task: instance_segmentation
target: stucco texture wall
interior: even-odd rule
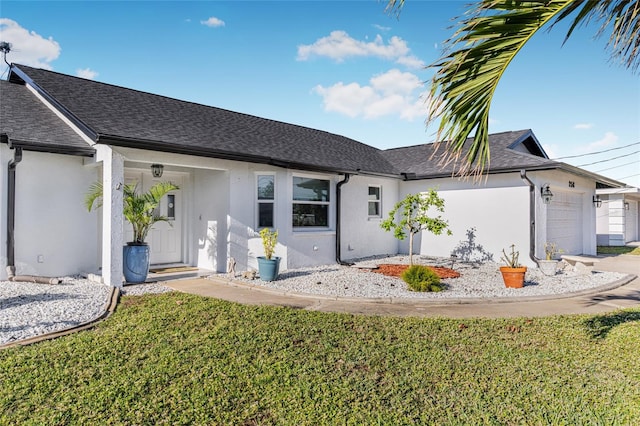
[[[514,175],[491,176],[489,180],[478,183],[448,179],[402,182],[401,187],[401,198],[410,193],[424,192],[431,188],[436,189],[445,202],[445,211],[440,215],[448,221],[452,236],[444,235],[436,236],[428,232],[422,232],[414,242],[414,254],[449,258],[454,253],[460,260],[483,261],[491,260],[499,262],[503,248],[508,252],[512,243],[520,254],[521,263],[531,266],[536,265],[529,258],[529,187]],[[400,244],[400,252],[408,253],[408,238]]]
[[[82,157],[23,151],[23,159],[16,168],[15,264],[17,273],[47,276],[62,276],[90,272],[96,272],[99,264],[98,253],[98,216],[95,212],[89,213],[84,206],[84,197],[89,185],[97,179],[97,168],[84,166]],[[6,227],[6,183],[3,177],[3,228]],[[11,155],[3,146],[2,164],[2,174],[6,176],[6,163]],[[6,264],[6,251],[3,249],[3,259]],[[5,267],[0,272],[5,279]]]
[[[389,179],[364,176],[353,176],[348,183],[342,187],[342,206],[341,255],[343,260],[354,259],[376,255],[398,254],[398,241],[393,237],[393,233],[384,231],[379,225],[386,217],[398,200],[398,192],[400,181],[396,179]],[[377,217],[368,215],[369,186],[380,187],[381,215]]]

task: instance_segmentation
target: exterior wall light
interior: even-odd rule
[[[153,177],[158,178],[162,177],[163,173],[163,168],[165,167],[161,164],[152,164],[151,167],[151,169]]]
[[[630,210],[630,206],[629,202],[624,202],[624,209],[626,210]]]
[[[600,208],[602,205],[602,201],[599,195],[595,195],[594,197],[593,195],[593,203],[596,208]]]
[[[544,203],[544,204],[548,204],[550,203],[552,198],[553,198],[553,194],[550,190],[550,188],[549,184],[544,184],[541,188],[541,196]]]

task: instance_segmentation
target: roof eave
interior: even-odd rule
[[[8,80],[15,82],[20,81],[27,84],[37,92],[41,96],[61,114],[80,130],[85,135],[92,140],[96,140],[97,133],[59,102],[45,90],[42,88],[23,71],[17,65],[11,64]],[[18,80],[14,77],[18,76]]]
[[[319,172],[339,174],[362,174],[388,177],[399,178],[399,175],[365,171],[360,169],[352,169],[329,167],[283,160],[267,156],[262,156],[203,148],[187,147],[160,142],[152,140],[147,140],[110,135],[98,134],[96,141],[100,144],[137,149],[196,156],[261,164],[265,164],[288,169],[294,169],[315,172]]]
[[[56,154],[77,155],[77,156],[92,157],[95,155],[95,149],[88,147],[76,147],[70,146],[54,145],[12,138],[4,134],[0,137],[0,142],[7,143],[10,148],[19,147],[25,150],[29,151],[49,153]]]
[[[518,173],[522,170],[529,171],[561,170],[594,180],[599,183],[614,187],[626,187],[627,185],[621,182],[585,170],[565,163],[557,162],[552,162],[545,164],[514,167],[495,169],[491,169],[489,172],[483,173],[483,177],[488,175],[512,173]],[[418,175],[410,173],[403,173],[403,180],[407,181],[412,180],[432,179],[456,177],[456,173],[442,173],[423,175]]]

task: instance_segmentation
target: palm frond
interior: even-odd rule
[[[490,166],[489,127],[489,111],[494,94],[501,77],[512,60],[533,35],[550,22],[570,4],[572,0],[528,1],[502,0],[485,0],[479,2],[467,15],[461,18],[458,28],[450,39],[444,41],[447,48],[443,56],[430,66],[436,69],[431,88],[431,99],[439,108],[431,108],[427,123],[440,119],[436,139],[444,142],[447,152],[440,158],[443,163],[453,162],[459,166],[458,174],[479,176]]]
[[[152,186],[146,193],[139,193],[137,184],[128,184],[123,186],[123,216],[132,226],[134,234],[134,241],[138,243],[144,243],[148,233],[156,222],[165,221],[170,220],[165,216],[161,215],[156,211],[162,198],[169,192],[179,189],[179,187],[170,182],[160,182]],[[85,197],[85,204],[90,212],[97,200],[96,208],[102,207],[103,191],[102,182],[98,181],[91,185]]]
[[[440,157],[442,164],[456,163],[459,167],[457,174],[462,176],[473,175],[480,176],[490,166],[490,149],[488,140],[489,111],[494,94],[501,77],[512,60],[533,35],[546,25],[550,28],[569,17],[574,16],[565,39],[569,38],[578,26],[596,21],[601,23],[597,36],[612,31],[607,46],[614,61],[620,59],[625,66],[635,72],[640,65],[640,0],[546,0],[532,1],[510,0],[479,0],[459,21],[458,26],[451,38],[445,41],[445,54],[428,67],[437,69],[432,81],[430,96],[432,104],[427,117],[427,124],[440,120],[436,138],[445,149],[444,155]],[[398,15],[405,4],[405,0],[388,0],[386,11]]]
[[[98,181],[91,184],[85,196],[84,204],[88,211],[92,211],[94,208],[98,208],[102,207],[103,186],[102,182]]]
[[[606,47],[610,52],[612,61],[619,61],[633,72],[637,72],[640,65],[640,19],[640,1],[636,0],[576,0],[559,15],[556,23],[564,19],[579,10],[568,31],[565,40],[569,38],[575,29],[582,24],[587,24],[593,21],[600,22],[600,26],[596,35],[601,36],[610,31],[611,33]]]

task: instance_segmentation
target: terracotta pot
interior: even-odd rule
[[[524,287],[524,280],[527,267],[513,268],[504,266],[500,268],[506,288],[520,288]]]

